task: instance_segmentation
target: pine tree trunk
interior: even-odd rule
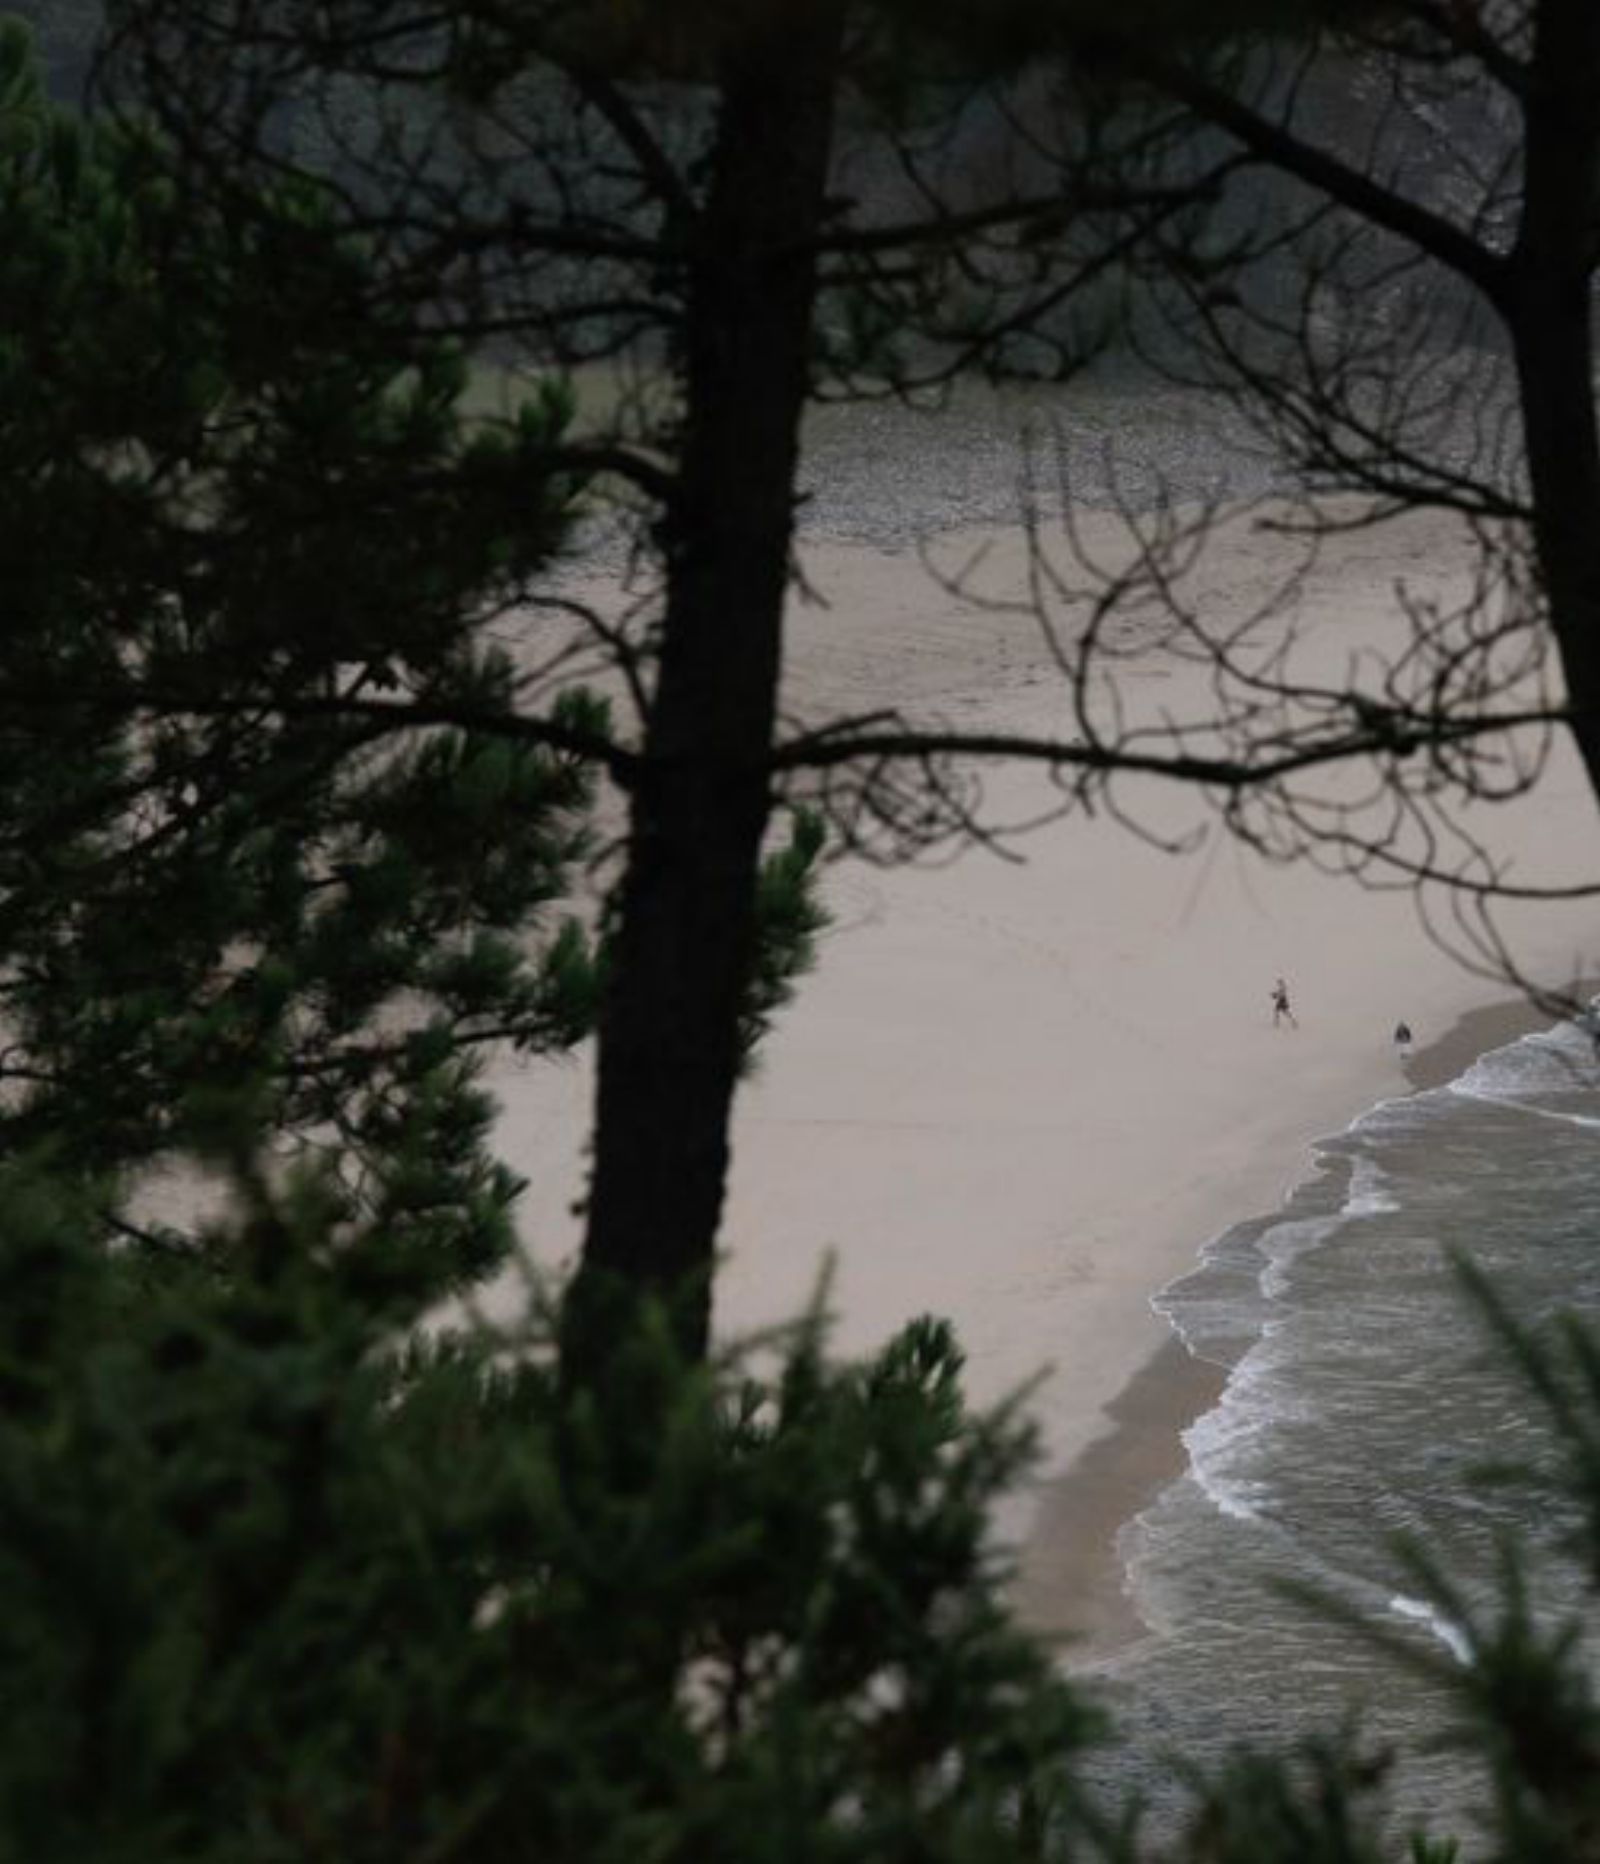
[[[667,517],[667,586],[659,676],[646,738],[646,769],[632,796],[629,851],[609,992],[601,1023],[596,1126],[586,1241],[564,1342],[570,1372],[593,1363],[619,1310],[645,1292],[669,1297],[683,1346],[699,1355],[708,1334],[713,1256],[728,1170],[730,1110],[740,1062],[740,1005],[752,958],[755,889],[770,797],[766,763],[773,735],[801,417],[807,396],[815,279],[811,246],[823,216],[843,6],[840,0],[776,0],[745,10],[724,58],[713,164],[690,285],[684,356],[685,429],[678,491]]]
[[[1538,0],[1531,94],[1528,99],[1524,212],[1509,298],[1533,501],[1536,550],[1571,701],[1582,714],[1575,733],[1591,784],[1600,797],[1600,433],[1596,426],[1592,295],[1600,186],[1600,12],[1592,0]]]

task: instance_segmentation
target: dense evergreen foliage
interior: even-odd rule
[[[573,1375],[540,1291],[502,1328],[439,1321],[440,1301],[479,1286],[511,1249],[514,1184],[490,1156],[474,1058],[493,1043],[544,1052],[586,1033],[616,951],[556,912],[594,844],[593,779],[604,768],[649,797],[635,848],[680,804],[667,854],[709,848],[750,929],[704,953],[654,910],[673,862],[658,860],[634,902],[663,976],[697,965],[727,1008],[722,1093],[782,1001],[816,931],[814,818],[762,865],[769,773],[742,738],[686,778],[724,636],[689,667],[695,696],[642,763],[589,691],[545,692],[539,620],[570,525],[597,470],[657,485],[650,457],[573,445],[571,397],[538,387],[503,421],[468,417],[464,355],[401,290],[386,254],[294,173],[229,177],[249,198],[179,187],[172,146],[136,120],[81,122],[48,106],[13,32],[0,39],[0,561],[8,618],[0,649],[0,1145],[0,1855],[37,1860],[554,1860],[1183,1858],[1245,1864],[1396,1858],[1380,1766],[1355,1745],[1246,1757],[1195,1787],[1184,1830],[1145,1836],[1136,1812],[1092,1803],[1077,1769],[1101,1719],[1009,1621],[988,1521],[1028,1447],[1016,1418],[968,1415],[949,1334],[924,1321],[864,1368],[830,1365],[814,1325],[749,1359],[703,1360],[648,1300],[617,1317],[600,1382]],[[1577,1630],[1544,1626],[1525,1606],[1513,1562],[1500,1610],[1473,1609],[1424,1564],[1421,1579],[1470,1635],[1472,1663],[1447,1675],[1494,1786],[1485,1842],[1509,1864],[1600,1858],[1596,1708]],[[734,59],[723,101],[747,140],[714,145],[704,221],[732,245],[624,253],[686,317],[703,388],[754,302],[738,242],[759,219],[762,98],[822,145],[817,82]],[[664,500],[663,551],[694,621],[783,576],[797,384],[773,419],[760,574],[719,584],[706,565],[749,513],[714,509],[740,429],[688,396],[683,479]],[[1596,1571],[1597,1348],[1577,1324],[1556,1346],[1531,1340],[1478,1291],[1549,1413]],[[158,1230],[129,1214],[140,1167],[178,1158],[224,1214]],[[773,355],[788,368],[809,345],[810,286],[777,264],[797,319]],[[598,73],[562,43],[597,112],[627,57],[610,43]],[[821,239],[821,167],[797,179],[792,228]],[[744,855],[723,859],[720,779],[740,780]],[[709,1258],[723,1159],[686,1235]],[[694,32],[673,47],[674,78],[703,76]]]
[[[231,1192],[231,1213],[186,1252],[105,1249],[91,1197],[33,1167],[8,1167],[0,1196],[0,1856],[71,1861],[461,1860],[784,1859],[1249,1864],[1446,1864],[1448,1842],[1403,1839],[1403,1809],[1385,1804],[1386,1759],[1350,1736],[1291,1755],[1241,1754],[1212,1777],[1193,1773],[1181,1826],[1159,1833],[1085,1789],[1081,1762],[1107,1735],[1104,1717],[1010,1621],[989,1520],[1028,1456],[1028,1431],[1011,1412],[976,1418],[961,1403],[959,1355],[944,1327],[919,1321],[867,1365],[831,1364],[812,1322],[754,1356],[686,1366],[664,1325],[635,1334],[616,1371],[630,1403],[600,1408],[558,1378],[552,1322],[535,1288],[512,1320],[417,1329],[442,1284],[437,1263],[397,1281],[395,1241],[382,1222],[349,1223],[332,1169],[308,1167],[270,1187],[250,1146],[202,1158]],[[1513,1563],[1500,1607],[1471,1606],[1419,1561],[1419,1582],[1470,1638],[1468,1666],[1400,1644],[1408,1661],[1437,1666],[1461,1710],[1454,1738],[1483,1761],[1493,1802],[1459,1818],[1474,1854],[1514,1864],[1573,1864],[1597,1856],[1600,1715],[1577,1628],[1532,1613]],[[1578,1552],[1600,1571],[1592,1488],[1600,1421],[1592,1335],[1535,1341],[1479,1292],[1553,1421],[1548,1482],[1581,1500]]]
[[[63,1860],[452,1859],[971,1858],[1008,1853],[1015,1806],[1066,1792],[1065,1768],[1095,1721],[1005,1617],[986,1540],[986,1513],[1026,1444],[1014,1418],[969,1419],[959,1402],[959,1359],[944,1329],[918,1324],[868,1367],[830,1368],[809,1326],[779,1348],[772,1371],[685,1369],[664,1332],[636,1339],[626,1369],[635,1407],[611,1415],[560,1398],[548,1327],[536,1308],[506,1328],[415,1338],[427,1290],[381,1306],[370,1293],[390,1280],[393,1243],[385,1228],[336,1226],[337,1190],[318,1173],[270,1197],[244,1164],[234,1179],[242,1211],[190,1258],[107,1253],[59,1191],[18,1170],[0,1187],[0,1588],[0,1853]]]
[[[255,1118],[275,1132],[338,1138],[352,1194],[395,1226],[437,1230],[469,1270],[490,1254],[510,1183],[482,1152],[487,1111],[472,1082],[487,1045],[539,1052],[568,1045],[591,1028],[599,979],[591,943],[572,914],[554,914],[592,848],[593,747],[606,745],[606,707],[568,682],[527,737],[448,728],[451,717],[506,720],[530,685],[550,680],[539,602],[583,483],[561,446],[571,402],[539,389],[492,422],[466,413],[467,370],[455,347],[372,310],[361,253],[303,189],[287,182],[240,223],[183,190],[160,144],[138,128],[79,122],[44,101],[17,32],[0,39],[0,220],[4,234],[0,558],[9,612],[0,654],[0,995],[7,1026],[0,1145],[39,1143],[99,1174],[158,1157],[199,1101],[251,1086]],[[751,1033],[781,1001],[816,920],[805,882],[820,845],[806,826],[768,866]],[[403,1174],[385,1161],[424,1134]],[[386,709],[402,687],[412,711]]]
[[[558,396],[535,396],[495,430],[466,424],[458,358],[347,313],[360,262],[291,186],[242,233],[180,194],[158,144],[138,131],[77,123],[43,102],[16,31],[0,40],[0,213],[4,226],[0,560],[8,596],[1,654],[0,992],[8,1033],[0,1137],[12,1149],[40,1142],[100,1173],[160,1154],[189,1102],[254,1086],[255,1116],[273,1130],[335,1133],[389,1217],[455,1228],[459,1245],[507,1190],[482,1157],[470,1051],[488,1034],[529,1047],[560,1046],[588,1028],[594,986],[587,942],[570,919],[531,937],[585,851],[591,776],[550,745],[390,731],[381,715],[327,717],[329,701],[381,697],[404,672],[438,705],[504,709],[520,679],[513,657],[485,636],[551,560],[578,486],[546,465],[567,413]],[[397,1135],[427,1132],[429,1169],[397,1178],[381,1164]],[[578,732],[602,728],[599,704],[574,691],[558,714]]]

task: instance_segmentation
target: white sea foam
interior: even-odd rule
[[[1451,1091],[1466,1097],[1517,1102],[1544,1094],[1594,1087],[1594,1045],[1590,1036],[1570,1021],[1536,1033],[1478,1057],[1449,1087]]]
[[[1583,1019],[1565,1022],[1480,1057],[1448,1088],[1453,1095],[1510,1109],[1522,1114],[1588,1130],[1600,1130],[1600,1117],[1592,1111],[1600,1085],[1600,1022],[1592,1013]]]
[[[1259,1280],[1262,1294],[1276,1301],[1288,1291],[1292,1267],[1302,1257],[1322,1243],[1340,1227],[1346,1213],[1342,1211],[1336,1214],[1287,1221],[1276,1225],[1262,1235],[1260,1246],[1266,1261]]]
[[[1350,1188],[1345,1202],[1343,1214],[1350,1217],[1361,1217],[1397,1212],[1402,1206],[1387,1186],[1388,1178],[1373,1158],[1364,1153],[1356,1156],[1353,1162]]]
[[[1251,1447],[1257,1441],[1267,1419],[1284,1417],[1283,1393],[1275,1390],[1269,1395],[1264,1388],[1274,1381],[1276,1367],[1271,1345],[1274,1329],[1269,1326],[1259,1344],[1236,1366],[1217,1405],[1199,1417],[1182,1434],[1192,1478],[1211,1503],[1224,1514],[1236,1520],[1261,1521],[1270,1518],[1273,1496],[1271,1486],[1245,1469]]]
[[[1585,1129],[1600,1130],[1600,1117],[1532,1105],[1521,1105],[1517,1110],[1531,1116]]]
[[[1600,1117],[1557,1105],[1541,1104],[1539,1099],[1525,1087],[1520,1091],[1495,1091],[1455,1084],[1452,1090],[1467,1098],[1503,1108],[1518,1115],[1557,1122],[1564,1125],[1593,1130],[1600,1129]],[[1565,1091],[1570,1094],[1583,1090],[1570,1086]]]
[[[1229,1349],[1240,1335],[1242,1328],[1235,1305],[1222,1303],[1207,1305],[1191,1301],[1176,1311],[1160,1305],[1159,1300],[1152,1300],[1152,1309],[1162,1317],[1188,1353],[1199,1361],[1226,1370],[1233,1362]]]
[[[1152,1312],[1162,1318],[1194,1357],[1225,1368],[1231,1367],[1259,1333],[1261,1323],[1260,1292],[1261,1255],[1255,1236],[1231,1229],[1210,1240],[1201,1250],[1199,1266],[1160,1289],[1149,1299]]]
[[[1446,1648],[1457,1662],[1464,1666],[1470,1662],[1471,1648],[1467,1635],[1457,1621],[1441,1613],[1427,1601],[1396,1593],[1388,1600],[1389,1610],[1396,1616],[1418,1624]]]
[[[1205,1246],[1199,1266],[1154,1302],[1190,1344],[1209,1342],[1236,1365],[1218,1404],[1184,1432],[1187,1467],[1118,1544],[1138,1614],[1159,1634],[1134,1646],[1119,1677],[1151,1703],[1162,1735],[1197,1750],[1236,1731],[1253,1678],[1296,1677],[1281,1712],[1296,1731],[1318,1725],[1354,1696],[1366,1696],[1387,1740],[1431,1732],[1438,1709],[1373,1642],[1324,1636],[1269,1583],[1275,1576],[1316,1588],[1450,1669],[1470,1659],[1471,1622],[1427,1595],[1414,1596],[1384,1548],[1391,1532],[1428,1535],[1468,1597],[1494,1597],[1493,1547],[1500,1531],[1547,1533],[1527,1516],[1526,1496],[1498,1489],[1463,1496],[1462,1471],[1475,1463],[1521,1461],[1535,1424],[1483,1369],[1483,1341],[1443,1270],[1440,1249],[1468,1246],[1534,1319],[1559,1301],[1600,1313],[1600,1262],[1588,1244],[1600,1212],[1600,1179],[1585,1170],[1592,1141],[1572,1126],[1600,1128],[1600,1059],[1586,1030],[1566,1027],[1482,1057],[1454,1084],[1381,1104],[1318,1146],[1314,1168],[1279,1213],[1243,1223]],[[1428,1341],[1427,1368],[1417,1360],[1417,1339]]]

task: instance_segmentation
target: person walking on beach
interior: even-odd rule
[[[1400,1057],[1402,1061],[1409,1059],[1413,1041],[1412,1031],[1406,1021],[1402,1020],[1396,1024],[1393,1038]]]
[[[1281,976],[1276,979],[1271,995],[1274,1029],[1286,1020],[1291,1027],[1297,1028],[1298,1024],[1291,1008],[1285,980]]]

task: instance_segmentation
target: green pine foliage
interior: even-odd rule
[[[399,1226],[458,1232],[464,1272],[479,1265],[490,1229],[460,1215],[512,1195],[482,1150],[489,1110],[474,1086],[475,1056],[490,1041],[538,1051],[568,1046],[591,1026],[597,982],[588,940],[558,907],[588,851],[594,770],[566,749],[484,731],[408,731],[343,706],[392,699],[488,719],[509,715],[523,682],[516,655],[487,642],[488,629],[527,599],[559,549],[582,486],[555,463],[571,402],[548,386],[494,427],[464,416],[462,357],[380,317],[365,299],[362,254],[329,230],[313,193],[290,185],[237,224],[178,193],[159,144],[136,127],[76,120],[43,99],[21,31],[0,33],[0,403],[0,575],[9,596],[0,667],[0,1010],[7,1024],[0,1143],[14,1151],[47,1139],[57,1160],[99,1174],[161,1156],[213,1100],[250,1095],[253,1116],[274,1131],[336,1139],[348,1163],[346,1191]],[[555,731],[605,742],[604,706],[574,690],[546,708]],[[402,1138],[428,1170],[395,1166]]]
[[[161,142],[134,121],[74,117],[44,98],[24,32],[0,33],[0,574],[8,595],[0,681],[0,1153],[40,1145],[99,1180],[149,1164],[243,1100],[262,1130],[338,1148],[349,1206],[382,1215],[392,1233],[451,1239],[468,1279],[501,1248],[514,1182],[485,1149],[491,1111],[475,1080],[491,1048],[539,1054],[568,1048],[593,1027],[602,975],[592,941],[565,903],[592,854],[596,774],[612,738],[606,703],[545,668],[560,649],[540,606],[585,493],[566,446],[574,400],[559,379],[536,383],[504,417],[470,413],[466,356],[376,291],[363,242],[337,231],[319,190],[294,178],[253,194],[246,213],[184,190]],[[816,831],[804,825],[762,887],[768,933],[751,987],[750,1041],[764,1030],[812,948]]]
[[[1359,1734],[1194,1775],[1188,1818],[1170,1837],[1084,1795],[1077,1768],[1102,1719],[1010,1620],[989,1521],[1029,1442],[1015,1414],[970,1415],[949,1331],[918,1322],[867,1366],[831,1364],[814,1320],[756,1354],[685,1367],[657,1316],[615,1344],[604,1406],[560,1380],[543,1302],[496,1329],[436,1318],[512,1253],[514,1182],[492,1157],[478,1058],[493,1045],[558,1050],[590,1028],[604,964],[563,903],[591,849],[594,765],[610,739],[604,705],[573,691],[530,713],[522,657],[491,640],[529,615],[585,494],[562,449],[573,407],[555,383],[494,425],[465,414],[466,358],[429,335],[306,183],[281,182],[240,214],[185,195],[159,142],[135,123],[82,122],[46,102],[19,31],[0,49],[0,1022],[0,1857],[88,1864],[466,1864],[739,1860],[1256,1864],[1448,1864],[1454,1838],[1407,1837]],[[1600,1860],[1600,1722],[1581,1624],[1551,1624],[1510,1548],[1497,1607],[1476,1605],[1420,1553],[1417,1580],[1468,1639],[1466,1667],[1434,1661],[1491,1795],[1461,1840],[1504,1864]],[[1477,1299],[1549,1414],[1579,1559],[1600,1579],[1600,1348],[1582,1325],[1534,1339],[1479,1285]],[[819,826],[803,815],[763,870],[746,1048],[769,1028],[818,932]],[[198,1152],[226,1213],[188,1233],[134,1234],[123,1198],[137,1167]],[[1021,52],[1007,9],[946,8],[954,42],[1002,69]],[[668,58],[633,7],[608,58]],[[669,55],[690,74],[702,57],[695,13]],[[429,721],[400,731],[381,708],[405,702]]]
[[[511,1327],[418,1337],[425,1285],[384,1309],[367,1298],[393,1247],[382,1225],[340,1226],[336,1188],[308,1171],[274,1195],[244,1162],[236,1174],[237,1214],[193,1254],[104,1249],[72,1195],[18,1167],[0,1185],[0,1716],[0,1856],[70,1861],[457,1860],[930,1859],[1010,1858],[1020,1798],[1070,1797],[1069,1763],[1097,1721],[1006,1617],[986,1520],[1027,1446],[1016,1417],[967,1414],[949,1332],[923,1322],[863,1368],[834,1367],[809,1323],[754,1364],[685,1369],[661,1328],[636,1339],[629,1368],[641,1404],[625,1419],[561,1397],[539,1304]]]
[[[825,850],[825,825],[817,812],[801,808],[793,813],[787,842],[765,858],[758,878],[756,898],[757,943],[754,974],[748,987],[742,1036],[747,1061],[752,1059],[779,1011],[791,1001],[798,980],[814,963],[816,940],[829,921],[817,890],[818,869]]]
[[[1440,1573],[1418,1574],[1468,1636],[1472,1661],[1437,1665],[1461,1711],[1455,1738],[1481,1761],[1492,1795],[1450,1835],[1409,1836],[1389,1790],[1390,1761],[1349,1731],[1289,1753],[1247,1752],[1190,1779],[1189,1811],[1162,1833],[1084,1786],[1083,1759],[1108,1737],[1104,1715],[1010,1619],[990,1521],[1031,1447],[1015,1408],[974,1416],[962,1402],[960,1355],[946,1327],[920,1320],[867,1364],[831,1362],[815,1317],[752,1350],[687,1367],[659,1314],[618,1347],[611,1405],[566,1388],[555,1366],[553,1318],[534,1287],[513,1320],[424,1325],[448,1279],[438,1255],[410,1250],[383,1217],[351,1221],[332,1165],[268,1168],[240,1108],[207,1157],[231,1188],[230,1212],[184,1249],[105,1245],[93,1191],[35,1164],[0,1174],[0,1858],[117,1861],[373,1860],[812,1860],[1038,1864],[1577,1864],[1598,1857],[1596,1712],[1581,1631],[1538,1614],[1513,1559],[1499,1607],[1470,1606]],[[1600,1415],[1589,1334],[1573,1327],[1555,1344],[1516,1330],[1516,1350],[1551,1401],[1563,1509]],[[425,1135],[396,1144],[402,1169],[424,1170]]]

